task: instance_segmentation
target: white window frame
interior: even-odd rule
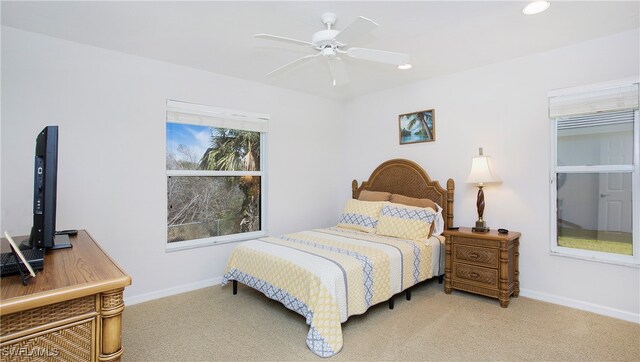
[[[261,222],[259,231],[241,233],[191,240],[187,240],[169,243],[165,238],[165,251],[170,252],[214,245],[230,243],[253,239],[268,235],[267,228],[267,150],[266,150],[269,115],[214,107],[172,100],[167,100],[167,115],[165,123],[178,123],[207,126],[211,127],[254,131],[260,132],[260,164],[259,171],[219,171],[197,170],[166,170],[167,179],[172,176],[210,176],[214,177],[229,176],[260,176],[260,186],[261,208],[260,212]],[[166,199],[165,211],[165,220],[167,219],[168,207],[168,199]],[[167,235],[168,224],[164,234]]]
[[[559,117],[553,114],[550,106],[551,133],[550,172],[550,254],[556,256],[567,257],[632,267],[640,269],[640,152],[640,124],[638,108],[638,100],[636,97],[634,109],[633,144],[633,163],[629,165],[597,165],[557,166],[557,122]],[[558,245],[557,234],[557,196],[556,177],[557,173],[605,173],[614,172],[631,173],[632,179],[632,221],[633,247],[631,256],[590,250],[564,247]],[[618,81],[596,84],[588,86],[565,89],[549,92],[549,98],[568,95],[593,92],[597,93],[599,90],[631,84],[638,83],[638,79],[626,79]],[[605,103],[603,111],[609,111]]]

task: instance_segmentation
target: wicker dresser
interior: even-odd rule
[[[504,308],[508,307],[510,296],[519,297],[519,272],[518,268],[519,250],[519,239],[521,235],[519,232],[509,232],[505,234],[501,234],[496,231],[482,232],[474,232],[468,228],[461,228],[457,230],[448,230],[444,232],[446,238],[445,247],[445,293],[450,294],[453,289],[462,290],[499,299],[500,305]]]
[[[121,337],[122,313],[124,309],[123,289],[131,283],[131,278],[111,260],[86,231],[80,230],[78,235],[70,238],[73,248],[50,251],[46,254],[44,270],[31,279],[27,286],[23,286],[19,276],[1,278],[0,319],[0,354],[2,361],[26,360],[33,361],[110,361],[119,360],[122,354]]]

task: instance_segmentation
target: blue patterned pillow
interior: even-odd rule
[[[348,200],[340,220],[337,226],[339,227],[358,230],[371,233],[375,231],[378,221],[380,210],[387,202],[379,202],[363,201],[352,199]]]
[[[424,240],[428,238],[431,226],[437,216],[437,212],[430,208],[423,208],[407,206],[395,204],[387,204],[382,207],[376,231],[377,234],[412,240]]]

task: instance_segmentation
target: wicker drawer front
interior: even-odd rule
[[[487,287],[496,288],[498,287],[498,272],[497,270],[478,267],[471,265],[456,263],[454,263],[453,268],[453,272],[454,280],[459,279],[457,280],[471,281],[477,284],[482,284]]]
[[[493,268],[498,268],[499,258],[498,249],[490,249],[456,244],[454,247],[454,261],[459,261],[470,262],[482,266]]]
[[[59,322],[82,315],[96,313],[96,307],[95,296],[84,297],[32,309],[8,315],[3,315],[0,319],[0,336],[5,337],[9,335],[51,323]]]
[[[64,327],[31,337],[23,338],[14,343],[10,342],[2,345],[0,349],[3,361],[75,361],[79,362],[90,361],[95,353],[93,349],[92,337],[92,333],[95,327],[95,319],[78,322]]]

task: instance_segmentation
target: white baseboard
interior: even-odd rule
[[[520,289],[521,296],[556,304],[607,316],[635,323],[640,324],[640,315],[617,309],[573,299],[526,289]],[[218,277],[174,287],[130,297],[125,297],[125,305],[132,305],[187,292],[215,285],[219,285],[222,281],[222,277]]]
[[[187,284],[147,293],[142,294],[129,297],[125,297],[125,305],[132,305],[149,301],[169,296],[183,293],[203,288],[221,284],[222,280],[222,277],[218,277]]]
[[[595,313],[618,319],[640,324],[640,314],[637,314],[621,310],[600,305],[569,298],[548,294],[526,289],[520,289],[520,296],[522,296],[568,307]]]

